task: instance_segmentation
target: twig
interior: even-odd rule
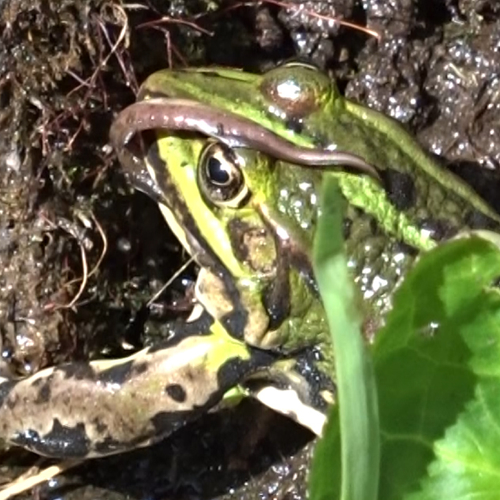
[[[147,303],[146,306],[149,307],[163,292],[194,260],[194,258],[190,257],[172,276],[153,296]]]
[[[9,483],[0,489],[0,500],[7,500],[54,477],[82,463],[82,460],[68,460],[56,465],[50,466],[36,474],[26,477],[26,473],[17,479]]]

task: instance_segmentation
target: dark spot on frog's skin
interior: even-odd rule
[[[110,383],[122,385],[131,379],[130,378],[133,374],[134,362],[131,360],[118,363],[103,371],[98,374],[98,380],[103,383]]]
[[[96,431],[101,435],[109,434],[108,433],[108,427],[97,417],[91,421],[92,425],[94,426]]]
[[[244,360],[240,358],[232,358],[226,361],[219,369],[217,375],[217,384],[218,390],[210,397],[208,402],[205,406],[209,408],[219,402],[221,397],[228,389],[232,388],[241,383],[247,377],[260,368],[270,366],[277,359],[276,355],[271,352],[248,348],[251,356],[250,359]]]
[[[96,375],[92,367],[88,363],[78,362],[73,363],[69,363],[58,367],[58,371],[64,374],[64,379],[85,380],[95,380]]]
[[[114,365],[98,374],[98,380],[104,383],[112,383],[122,385],[132,379],[146,372],[149,368],[149,363],[145,361],[142,362],[129,360]]]
[[[72,395],[71,395],[68,390],[67,394],[63,395],[60,400],[61,402],[61,406],[67,408],[71,406],[72,400]]]
[[[52,378],[54,376],[52,375],[48,376],[50,377],[44,377],[35,379],[31,384],[31,387],[35,389],[37,389],[41,387],[45,382],[48,378]]]
[[[51,388],[52,382],[53,377],[49,377],[45,379],[43,384],[39,387],[38,391],[37,396],[33,403],[37,405],[40,404],[45,404],[49,402],[51,397],[52,392]]]
[[[414,180],[411,175],[391,169],[380,170],[378,175],[380,175],[389,200],[396,209],[400,211],[408,210],[414,206],[416,202],[417,196]]]
[[[150,366],[148,362],[144,361],[145,362],[136,362],[132,368],[132,372],[133,376],[137,376],[147,372]]]
[[[372,235],[376,235],[379,231],[378,232],[379,228],[377,220],[373,217],[370,217],[369,220],[369,225],[370,231]]]
[[[185,389],[179,384],[170,384],[165,387],[165,391],[174,401],[178,403],[182,403],[186,401],[187,395]]]
[[[45,435],[41,436],[37,431],[29,429],[17,434],[11,441],[15,444],[45,456],[51,456],[63,459],[70,458],[84,458],[88,455],[90,448],[90,442],[86,433],[83,422],[72,428],[62,425],[58,419],[55,419],[51,431]]]
[[[232,312],[224,316],[221,321],[224,325],[228,333],[233,337],[240,340],[244,339],[245,330],[248,323],[248,311],[245,304],[242,303],[240,293],[236,287],[233,279],[228,273],[224,273],[223,277],[223,281],[227,296],[231,297],[233,308]]]
[[[289,316],[290,312],[290,290],[288,276],[275,279],[269,287],[265,290],[263,298],[263,303],[269,318],[268,330],[277,330]]]
[[[294,119],[296,118],[288,118],[285,122],[286,128],[293,131],[295,133],[300,134],[303,132],[304,128],[304,124],[302,119],[300,118]]]
[[[199,366],[196,365],[192,366],[186,366],[182,373],[182,382],[186,389],[186,392],[189,393],[190,389],[194,387],[203,387],[202,383],[203,384],[208,382],[208,377],[212,378],[212,374],[207,373],[207,371],[205,367],[201,365]]]
[[[297,372],[306,379],[308,391],[307,400],[303,402],[321,411],[325,411],[328,405],[322,396],[324,390],[335,395],[336,389],[331,377],[324,372],[318,369],[318,362],[323,359],[323,355],[321,351],[321,346],[314,347],[316,348],[306,350],[298,355],[294,369]]]
[[[277,254],[277,260],[275,268],[275,278],[269,284],[264,292],[262,300],[268,316],[269,320],[268,330],[275,330],[279,328],[285,320],[289,317],[291,305],[291,296],[289,276],[290,272],[290,249],[285,241],[276,238]]]
[[[239,314],[229,313],[220,318],[220,321],[228,332],[233,336],[238,339],[243,339],[245,329],[247,325],[248,319],[248,313],[243,308]]]
[[[106,370],[104,370],[97,375],[98,381],[105,383],[110,383],[122,385],[137,376],[142,374],[148,370],[149,364],[145,361],[130,361],[118,362]]]
[[[4,404],[5,401],[8,400],[9,395],[11,391],[15,386],[17,381],[13,380],[7,380],[0,383],[0,406]]]

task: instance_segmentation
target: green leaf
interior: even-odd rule
[[[378,334],[373,352],[378,388],[382,441],[381,477],[379,498],[386,500],[434,500],[463,498],[481,500],[500,499],[500,297],[498,291],[489,287],[500,274],[500,253],[494,245],[479,237],[449,242],[424,255],[395,295],[393,311],[388,315],[386,327]]]
[[[497,247],[486,239],[474,237],[449,242],[423,255],[394,296],[393,309],[386,319],[386,325],[378,334],[372,351],[378,392],[381,432],[380,482],[377,497],[381,500],[429,500],[454,499],[495,500],[500,497],[500,292],[491,286],[500,276],[500,253]],[[359,339],[359,318],[353,306],[353,291],[342,252],[340,235],[341,207],[333,186],[326,184],[322,207],[324,214],[320,221],[321,231],[315,242],[315,271],[334,335],[339,407],[332,410],[325,437],[317,446],[310,482],[311,496],[314,500],[353,500],[373,498],[373,477],[377,477],[378,465],[370,448],[372,430],[376,428],[377,416],[371,409],[370,397],[375,394],[369,374],[369,361],[361,355],[363,349],[353,347]],[[344,343],[348,338],[356,339],[354,343]]]
[[[334,177],[326,176],[324,181],[320,206],[322,211],[315,236],[313,261],[316,277],[327,315],[335,354],[335,368],[339,408],[341,449],[341,474],[340,499],[345,500],[375,500],[377,496],[379,463],[379,433],[375,382],[372,365],[362,340],[361,327],[362,318],[355,305],[355,288],[348,270],[342,235],[343,200]],[[328,424],[324,437],[317,446],[310,478],[310,495],[313,500],[331,500],[338,498],[339,456],[339,439],[338,422],[334,413]]]

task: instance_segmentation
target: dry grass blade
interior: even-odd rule
[[[163,286],[159,289],[147,303],[147,307],[150,307],[153,303],[173,282],[195,259],[191,257],[181,266]]]
[[[36,486],[82,463],[82,460],[68,460],[56,465],[50,466],[30,476],[24,475],[4,486],[0,491],[0,500],[7,500]]]

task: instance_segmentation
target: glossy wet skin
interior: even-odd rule
[[[164,110],[172,110],[179,99],[195,101],[254,122],[254,136],[261,129],[272,132],[297,146],[352,153],[377,170],[382,182],[376,182],[369,176],[339,172],[338,167],[325,169],[338,177],[349,205],[345,223],[346,244],[354,274],[364,298],[368,300],[372,315],[389,308],[392,290],[412,263],[419,250],[427,249],[465,229],[489,228],[495,230],[498,226],[498,215],[466,185],[434,162],[395,121],[342,98],[329,77],[315,69],[298,65],[275,68],[264,75],[253,75],[234,70],[216,68],[158,72],[150,77],[140,91],[140,97],[155,101],[155,109],[143,113],[143,124],[150,119],[160,126]],[[292,172],[300,171],[302,182],[318,184],[318,174],[311,169],[294,169],[286,159],[279,162],[281,179],[273,179],[274,183],[287,193],[281,201],[274,195],[259,192],[259,185],[251,190],[254,196],[266,198],[266,211],[275,213],[268,220],[279,220],[278,225],[285,227],[296,216],[295,226],[306,225],[310,214],[301,215],[295,208],[302,203],[302,193],[293,192],[297,182]],[[239,142],[232,136],[218,138],[240,154],[247,150],[244,138]],[[165,148],[166,163],[172,163],[176,147],[171,144]],[[140,102],[127,110],[130,115],[142,112]],[[291,240],[311,241],[310,231]],[[254,169],[246,168],[247,183],[251,183]],[[278,154],[270,155],[267,149],[259,161],[266,157],[283,159]],[[195,166],[198,152],[187,151]],[[220,124],[216,118],[210,125],[215,131]],[[232,252],[217,252],[224,260]],[[190,116],[193,122],[201,117],[195,114]],[[120,122],[116,122],[114,130],[120,129]],[[127,111],[121,121],[127,123]],[[210,210],[210,202],[201,209]],[[159,170],[151,165],[150,171]]]
[[[168,326],[173,336],[153,348],[148,348],[126,359],[73,364],[47,369],[20,381],[0,380],[0,437],[44,455],[63,457],[87,457],[107,455],[150,444],[218,404],[232,388],[255,397],[320,433],[327,404],[333,399],[332,358],[324,314],[311,269],[311,246],[317,218],[317,198],[324,174],[337,176],[347,203],[345,234],[351,269],[361,291],[369,320],[379,322],[390,303],[392,292],[418,253],[466,228],[498,229],[498,216],[471,189],[434,163],[394,121],[340,97],[328,76],[310,67],[287,65],[261,75],[223,69],[165,71],[154,74],[143,84],[138,103],[121,112],[112,126],[111,142],[131,181],[157,201],[170,227],[201,268],[195,292],[204,312],[189,325]],[[273,396],[263,398],[268,388]]]

